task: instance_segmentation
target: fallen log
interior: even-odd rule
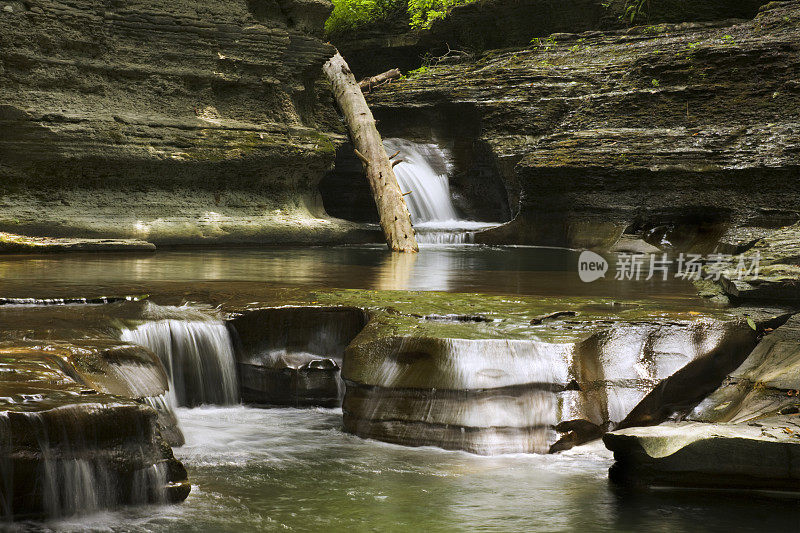
[[[374,118],[352,73],[342,56],[337,52],[322,68],[331,83],[333,93],[344,115],[357,156],[362,161],[379,214],[380,224],[385,236],[387,244],[391,250],[402,252],[418,252],[418,246],[408,209],[376,127]]]
[[[395,68],[372,77],[366,78],[359,82],[359,86],[362,90],[365,89],[370,90],[374,87],[381,85],[393,79],[401,78],[401,73],[399,69]]]

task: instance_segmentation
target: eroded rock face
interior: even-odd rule
[[[610,472],[611,479],[620,484],[638,486],[677,486],[800,490],[800,473],[796,467],[800,448],[800,370],[800,318],[794,315],[772,332],[766,335],[738,368],[730,372],[722,385],[696,405],[686,416],[687,422],[669,423],[654,427],[625,429],[606,434],[603,438],[607,447],[614,452],[616,462]]]
[[[469,136],[490,146],[516,215],[511,223],[475,236],[479,242],[595,247],[609,246],[627,229],[660,236],[655,245],[675,244],[673,235],[693,231],[682,247],[709,250],[720,242],[732,249],[798,219],[798,189],[793,185],[798,171],[798,124],[800,105],[798,28],[800,20],[800,1],[767,4],[752,21],[653,25],[603,33],[559,34],[519,50],[490,53],[456,64],[439,64],[422,74],[376,90],[368,96],[382,124],[398,123],[418,137],[427,129],[429,138]],[[472,117],[472,128],[460,127],[467,134],[449,131],[434,118],[444,116]]]
[[[775,416],[781,414],[792,414],[800,412],[800,397],[796,391],[800,391],[800,318],[796,314],[784,324],[765,336],[758,345],[739,367],[730,373],[723,384],[694,408],[688,415],[689,419],[704,422],[726,422],[743,423],[769,416]]]
[[[464,339],[382,335],[385,326],[373,321],[346,350],[343,374],[347,387],[343,406],[345,430],[360,436],[409,445],[430,445],[485,454],[559,451],[598,437],[603,431],[618,424],[661,381],[689,363],[725,346],[720,358],[729,357],[733,368],[750,349],[755,335],[742,321],[727,323],[713,320],[696,323],[677,322],[619,323],[609,326],[583,324],[588,332],[568,340]]]
[[[320,32],[330,2],[289,0],[181,1],[165,4],[148,0],[121,3],[81,0],[62,2],[37,0],[14,3],[14,10],[0,12],[0,161],[1,229],[23,234],[136,238],[158,243],[215,242],[317,242],[348,241],[355,226],[326,217],[317,198],[316,185],[333,161],[339,127],[327,87],[321,83],[321,64],[333,54],[333,48],[307,32]]]
[[[776,231],[754,242],[742,256],[747,265],[757,265],[758,269],[741,268],[737,270],[738,262],[731,263],[731,268],[723,272],[720,283],[725,293],[736,299],[745,301],[780,302],[790,305],[796,305],[800,300],[800,224],[795,224]]]
[[[157,414],[152,408],[123,397],[99,392],[73,379],[63,367],[63,361],[57,356],[48,356],[34,350],[25,351],[4,349],[0,363],[0,501],[0,519],[12,519],[33,516],[60,516],[132,504],[177,502],[187,498],[190,488],[184,468],[173,456],[170,448],[161,438],[156,420]]]
[[[390,23],[384,22],[349,33],[331,36],[332,41],[348,60],[350,65],[359,76],[368,76],[397,67],[405,71],[419,67],[425,55],[438,57],[450,50],[473,53],[493,49],[526,46],[535,38],[545,38],[554,33],[617,29],[626,27],[631,21],[624,16],[626,9],[626,0],[483,0],[453,7],[445,18],[434,21],[429,29],[412,32],[406,20]],[[659,0],[648,4],[645,14],[639,16],[636,22],[652,24],[708,21],[738,18],[752,18],[767,0]],[[459,55],[450,53],[450,60]]]
[[[367,316],[361,309],[349,307],[286,307],[248,311],[231,322],[237,334],[237,357],[243,402],[260,404],[337,406],[341,404],[344,389],[340,377],[344,349],[365,325]]]

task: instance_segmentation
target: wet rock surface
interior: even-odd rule
[[[368,98],[383,124],[397,124],[411,135],[458,138],[477,129],[475,140],[488,144],[504,181],[516,218],[508,224],[476,236],[477,242],[604,247],[612,245],[627,227],[644,231],[664,225],[703,229],[692,248],[712,248],[720,241],[733,248],[798,219],[796,187],[788,187],[797,171],[797,86],[799,2],[793,1],[765,5],[752,21],[660,24],[613,31],[553,35],[525,48],[492,52],[454,64],[438,64],[421,74],[372,92]],[[448,132],[435,119],[443,114],[452,117]]]
[[[800,490],[800,476],[795,467],[800,447],[800,398],[800,382],[798,368],[800,361],[800,320],[795,314],[764,337],[738,368],[729,373],[720,387],[699,402],[685,417],[687,422],[666,424],[649,428],[632,428],[612,432],[603,437],[607,447],[614,452],[616,462],[610,472],[611,479],[623,485],[649,486],[653,485],[757,489]]]
[[[0,13],[0,81],[4,88],[0,101],[0,201],[3,205],[0,229],[15,233],[61,237],[135,238],[157,243],[200,243],[339,242],[358,238],[357,226],[326,217],[317,196],[316,185],[332,162],[341,131],[327,88],[321,81],[321,66],[334,49],[309,33],[319,33],[330,4],[322,1],[234,2],[173,2],[168,6],[145,0],[121,4],[87,0],[64,2],[34,0]]]
[[[75,340],[68,341],[0,341],[0,356],[38,359],[56,365],[82,387],[87,394],[103,393],[128,398],[153,407],[157,413],[157,424],[162,437],[171,445],[182,445],[184,440],[173,411],[164,401],[170,387],[163,365],[153,353],[142,347],[109,339]]]
[[[0,358],[0,392],[0,461],[2,465],[0,489],[0,518],[9,519],[36,516],[59,516],[135,503],[177,502],[187,498],[190,488],[183,466],[173,458],[171,450],[162,440],[156,422],[156,413],[152,408],[123,397],[98,392],[73,379],[63,368],[57,356],[48,356],[35,350],[25,351],[4,349]]]
[[[710,358],[727,371],[737,366],[754,345],[755,333],[741,319],[715,320],[708,317],[698,321],[656,319],[652,317],[629,321],[622,316],[589,316],[552,318],[526,335],[492,339],[487,330],[501,336],[502,325],[486,325],[483,330],[452,324],[445,330],[425,325],[425,331],[395,315],[373,319],[346,349],[343,371],[346,389],[343,407],[345,429],[360,436],[408,445],[430,445],[485,454],[559,451],[595,438],[621,422],[663,380],[696,361]],[[653,421],[669,409],[669,405],[653,401],[638,409]]]
[[[741,423],[769,416],[774,416],[800,408],[800,397],[796,391],[800,391],[800,317],[794,315],[785,323],[764,337],[758,345],[739,367],[730,373],[721,386],[701,402],[688,414],[690,419],[705,422],[732,422]]]
[[[800,425],[796,418],[779,417],[748,424],[710,424],[687,422],[640,428],[632,428],[608,433],[602,438],[607,447],[614,452],[616,461],[609,473],[611,480],[622,485],[651,486],[758,489],[799,491],[800,487],[800,470],[797,465],[800,458]]]
[[[237,339],[237,357],[243,402],[258,404],[340,406],[344,390],[340,376],[344,349],[365,325],[367,318],[362,309],[343,307],[285,307],[249,311],[230,322]]]

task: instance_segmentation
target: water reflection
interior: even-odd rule
[[[128,283],[214,281],[260,281],[273,286],[321,288],[346,288],[449,291],[552,296],[575,296],[625,298],[694,298],[695,291],[691,283],[677,279],[615,281],[613,261],[606,278],[592,283],[581,283],[576,270],[579,252],[569,250],[525,247],[437,246],[423,248],[418,255],[391,254],[383,246],[351,246],[266,249],[232,249],[162,251],[149,255],[102,254],[0,257],[0,290],[3,296],[34,296],[58,287],[115,287]]]

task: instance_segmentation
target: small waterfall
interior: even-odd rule
[[[0,413],[0,523],[28,516],[54,518],[87,513],[129,505],[168,502],[168,466],[161,461],[161,452],[151,428],[123,416],[118,421],[122,424],[117,441],[100,428],[109,428],[109,420],[98,423],[94,419],[112,419],[113,408],[100,404],[86,408],[72,406],[41,412],[15,412],[12,419],[8,413]]]
[[[399,151],[402,162],[393,168],[402,192],[410,192],[405,198],[417,236],[418,242],[424,244],[473,244],[476,231],[495,226],[495,224],[469,221],[460,218],[452,201],[448,176],[452,172],[451,154],[436,144],[424,144],[396,138],[384,139],[384,147],[389,155]]]
[[[239,395],[233,344],[225,323],[219,320],[190,320],[166,319],[144,323],[133,329],[124,329],[120,339],[147,347],[159,356],[167,371],[170,381],[169,403],[178,406],[195,406],[203,404],[229,405],[239,402]]]
[[[429,222],[455,222],[458,217],[451,198],[448,175],[451,169],[450,154],[435,144],[421,144],[402,139],[384,139],[384,147],[389,154],[399,151],[403,162],[395,166],[395,174],[403,192],[413,191],[405,197],[414,225]]]

